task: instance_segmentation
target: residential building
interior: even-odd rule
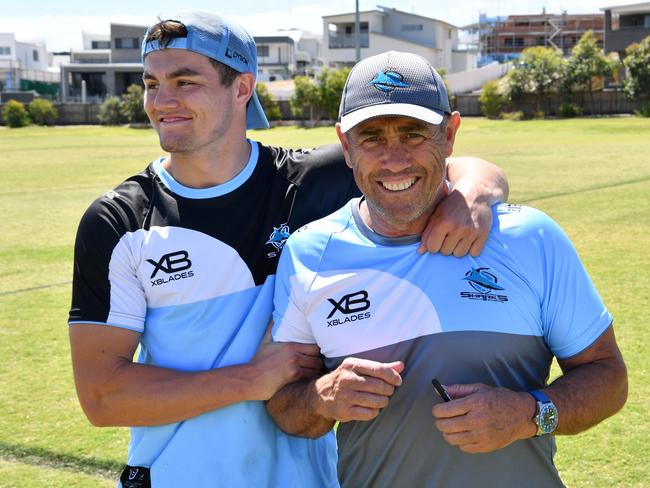
[[[82,91],[85,84],[85,94],[86,100],[101,101],[110,96],[123,94],[131,84],[141,84],[141,78],[143,69],[140,59],[140,49],[143,37],[147,27],[143,26],[110,23],[110,36],[83,33],[84,49],[80,51],[72,51],[70,64],[61,64],[61,101],[80,101],[83,97]]]
[[[48,55],[46,45],[44,41],[25,42],[16,40],[14,33],[0,33],[0,89],[8,91],[32,90],[38,88],[39,93],[52,94],[57,91],[58,79],[48,68]]]
[[[261,81],[270,81],[290,79],[296,68],[296,43],[293,37],[285,33],[276,33],[267,35],[254,36],[257,48],[258,78]]]
[[[620,59],[625,58],[625,49],[632,43],[639,42],[646,37],[650,35],[650,2],[641,3],[608,7],[603,8],[605,19],[605,40],[604,47],[606,53],[615,52],[619,54]]]
[[[564,55],[568,56],[575,45],[585,32],[589,30],[593,31],[598,42],[602,47],[604,34],[604,16],[598,13],[592,14],[547,14],[544,10],[541,14],[521,15],[510,15],[504,19],[499,17],[491,18],[481,15],[479,22],[481,63],[496,61],[501,62],[517,58],[525,48],[537,46],[554,47],[562,50]]]
[[[441,20],[405,12],[392,8],[378,6],[377,9],[359,12],[360,22],[359,37],[361,59],[390,50],[413,52],[426,58],[437,68],[444,68],[449,74],[475,68],[477,53],[471,50],[459,49],[458,27]],[[334,15],[323,16],[324,46],[323,56],[326,65],[334,67],[351,66],[356,62],[355,35],[355,12]]]
[[[313,75],[322,66],[321,51],[322,38],[310,32],[295,29],[280,30],[269,33],[256,35],[254,37],[257,47],[258,69],[258,81],[290,80],[294,75]]]

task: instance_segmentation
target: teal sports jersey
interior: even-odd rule
[[[83,217],[77,234],[70,324],[94,323],[141,332],[139,362],[184,371],[199,371],[245,363],[254,356],[271,317],[275,271],[281,248],[290,232],[337,209],[358,192],[337,145],[310,151],[292,151],[251,143],[251,156],[245,168],[232,180],[210,189],[189,189],[175,181],[158,160],[94,202]],[[313,441],[283,434],[267,414],[263,402],[242,402],[169,425],[132,428],[127,462],[129,466],[149,468],[153,487],[320,487],[337,485],[335,466],[336,452],[326,437]],[[324,456],[319,445],[331,446]]]
[[[594,343],[613,321],[565,234],[555,222],[538,210],[504,203],[493,208],[494,223],[485,248],[480,257],[449,257],[438,254],[417,254],[419,235],[389,239],[376,234],[363,223],[357,209],[361,200],[355,199],[334,214],[304,227],[288,239],[278,266],[274,304],[274,340],[319,344],[328,369],[333,370],[348,356],[385,362],[404,361],[403,384],[397,388],[387,407],[373,421],[341,423],[338,428],[339,480],[343,487],[373,486],[464,487],[470,486],[541,487],[563,486],[553,462],[555,444],[553,436],[529,438],[488,454],[466,454],[446,443],[434,424],[431,408],[439,400],[430,383],[434,377],[444,384],[479,382],[525,392],[546,386],[553,356],[567,358],[577,355]]]

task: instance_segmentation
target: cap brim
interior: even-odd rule
[[[373,118],[384,116],[404,116],[418,119],[434,125],[439,125],[442,121],[444,116],[444,112],[435,111],[418,105],[394,103],[385,103],[362,108],[341,117],[340,126],[343,133],[347,132],[355,126],[364,121]]]
[[[255,91],[248,105],[246,117],[246,129],[259,129],[261,128],[266,129],[270,127],[264,111]]]

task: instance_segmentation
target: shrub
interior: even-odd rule
[[[636,113],[639,115],[645,117],[650,117],[650,102],[646,104]]]
[[[278,120],[282,118],[282,114],[278,103],[270,92],[269,92],[267,87],[264,83],[258,82],[255,87],[257,96],[263,108],[266,115],[269,120]]]
[[[538,110],[533,112],[533,118],[536,119],[544,119],[546,114],[545,113],[545,112],[541,110]]]
[[[127,93],[124,94],[121,99],[121,110],[126,120],[130,123],[145,123],[149,121],[148,117],[144,109],[144,90],[140,85],[132,84],[127,89]]]
[[[483,89],[479,99],[481,105],[481,109],[484,115],[489,118],[498,118],[499,115],[506,101],[504,96],[499,93],[499,83],[496,79],[488,82],[483,86]]]
[[[7,126],[14,128],[23,127],[29,125],[30,121],[29,116],[23,104],[13,99],[6,103],[3,109],[3,118]]]
[[[506,120],[511,120],[516,121],[525,119],[524,118],[524,112],[520,111],[515,111],[513,112],[502,112],[500,115],[501,119]]]
[[[293,115],[300,116],[304,111],[308,111],[310,121],[314,121],[314,109],[319,103],[319,93],[317,84],[310,78],[306,76],[298,76],[294,78],[295,87],[294,92],[289,101]]]
[[[118,125],[128,122],[122,110],[122,104],[119,97],[113,96],[104,101],[100,108],[98,117],[102,125]]]
[[[42,99],[33,99],[28,106],[28,112],[33,123],[40,125],[52,125],[55,123],[58,116],[58,111],[50,100]]]
[[[577,105],[573,103],[563,103],[559,108],[559,116],[562,118],[573,118],[578,116],[582,114],[582,109]]]

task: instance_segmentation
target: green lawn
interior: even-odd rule
[[[79,217],[92,200],[160,154],[155,133],[150,130],[94,127],[42,128],[0,129],[0,207],[5,216],[0,233],[0,480],[0,487],[115,486],[115,474],[123,461],[128,439],[126,429],[90,427],[78,406],[72,380],[66,322],[69,303],[73,238]],[[511,183],[511,201],[532,205],[546,211],[567,230],[615,318],[618,339],[628,364],[630,379],[630,398],[622,413],[578,437],[560,438],[556,462],[568,487],[646,487],[650,478],[650,392],[648,348],[650,341],[650,290],[644,277],[650,268],[650,119],[622,118],[514,122],[464,119],[457,141],[456,154],[473,154],[493,161],[505,168]],[[251,138],[278,145],[306,147],[337,141],[333,128],[304,129],[280,128],[249,133]]]

